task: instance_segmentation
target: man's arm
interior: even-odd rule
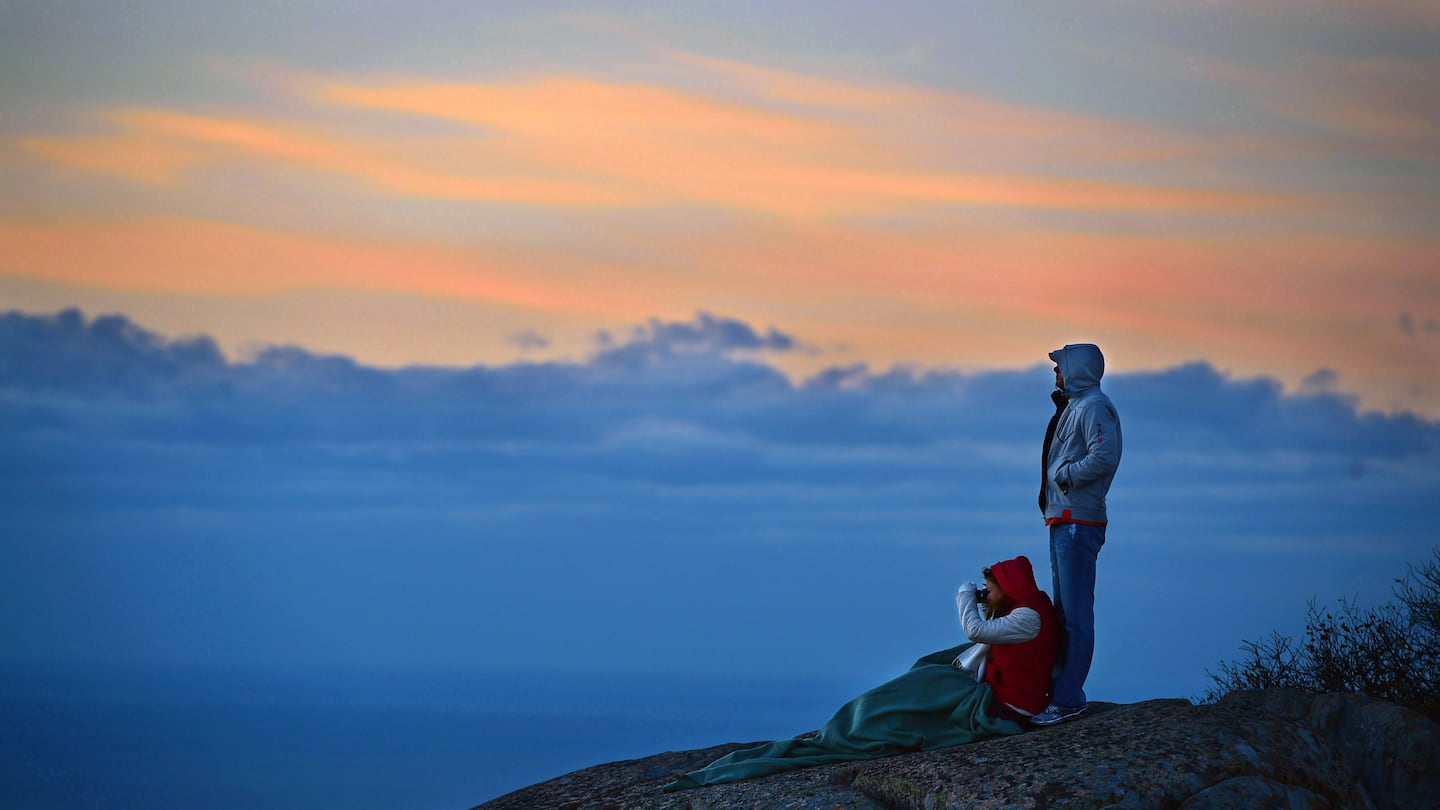
[[[1081,421],[1080,429],[1086,442],[1087,452],[1083,458],[1066,463],[1058,459],[1052,470],[1052,479],[1066,491],[1112,473],[1118,468],[1122,450],[1122,441],[1118,417],[1113,408],[1107,401],[1102,401],[1087,409],[1080,415]]]

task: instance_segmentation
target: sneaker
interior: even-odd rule
[[[1052,704],[1047,707],[1045,711],[1030,718],[1031,723],[1038,726],[1048,726],[1057,724],[1061,722],[1078,718],[1088,713],[1088,704],[1075,707],[1065,707]]]

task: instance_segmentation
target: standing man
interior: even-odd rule
[[[1056,391],[1052,396],[1058,408],[1048,427],[1042,454],[1042,485],[1039,504],[1049,531],[1054,606],[1064,631],[1051,702],[1045,711],[1032,717],[1035,725],[1052,725],[1087,714],[1089,705],[1083,688],[1092,662],[1094,643],[1094,595],[1097,556],[1106,539],[1106,496],[1121,458],[1122,442],[1118,412],[1100,388],[1105,358],[1094,344],[1072,344],[1048,353],[1054,364]]]

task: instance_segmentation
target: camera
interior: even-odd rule
[[[981,588],[976,591],[976,596],[977,602],[983,603],[988,602],[989,592],[989,588]]]

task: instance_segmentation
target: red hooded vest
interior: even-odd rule
[[[1003,590],[1015,603],[1011,609],[1025,607],[1036,611],[1042,621],[1040,631],[1034,639],[1018,644],[997,644],[992,646],[990,659],[986,666],[984,680],[992,686],[996,699],[1034,714],[1045,711],[1052,685],[1052,672],[1058,652],[1058,620],[1049,597],[1036,586],[1031,562],[1023,556],[997,563],[991,567],[991,574]]]

